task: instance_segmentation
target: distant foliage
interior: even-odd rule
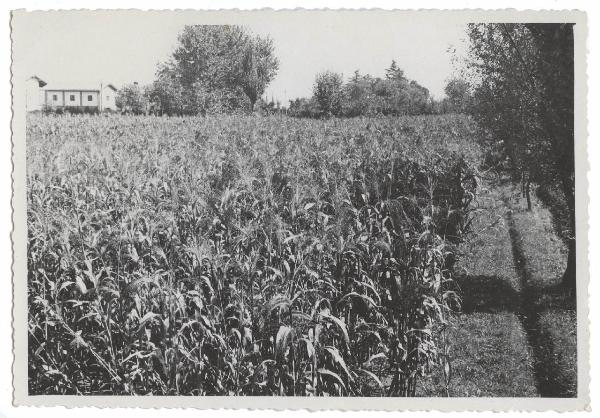
[[[192,115],[212,113],[228,113],[253,110],[255,103],[275,76],[279,65],[271,39],[250,34],[240,26],[194,25],[185,27],[178,39],[178,45],[168,61],[160,64],[151,94],[153,100],[157,102],[164,113],[172,115]]]
[[[279,117],[152,118],[117,116],[102,118],[48,118],[31,116],[27,124],[27,158],[29,394],[386,396],[415,396],[419,382],[438,368],[449,379],[448,320],[458,305],[452,278],[459,245],[469,230],[471,206],[476,190],[472,167],[480,157],[474,144],[476,131],[470,120],[460,116],[313,121]]]
[[[454,78],[449,80],[445,87],[444,91],[446,95],[446,101],[447,111],[458,113],[466,113],[470,111],[473,100],[469,83],[465,80],[458,78]]]
[[[256,109],[260,114],[265,115],[270,115],[283,114],[288,110],[284,108],[278,100],[277,101],[273,99],[271,101],[267,101],[259,98],[256,104]]]
[[[297,98],[293,100],[290,100],[289,104],[288,111],[291,116],[303,118],[318,118],[320,115],[320,111],[316,102],[313,98],[308,99],[306,98]]]
[[[148,104],[148,99],[147,95],[137,83],[124,85],[117,91],[116,102],[117,107],[122,113],[141,114],[146,113]]]
[[[316,76],[311,99],[297,99],[290,102],[290,114],[299,117],[319,117],[342,116],[350,117],[363,116],[413,115],[434,113],[436,109],[441,109],[430,96],[428,90],[413,80],[408,80],[394,60],[386,72],[385,78],[376,78],[369,75],[361,75],[357,70],[345,84],[342,75],[330,72],[321,73]]]

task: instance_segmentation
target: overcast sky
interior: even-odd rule
[[[267,90],[267,97],[281,100],[284,104],[291,98],[310,95],[315,73],[326,70],[342,73],[346,79],[356,70],[376,76],[383,76],[385,68],[395,59],[408,78],[416,80],[438,98],[443,96],[443,88],[454,69],[449,48],[456,49],[459,56],[464,55],[466,22],[458,18],[424,13],[340,12],[262,12],[210,15],[188,12],[122,12],[107,12],[36,13],[23,16],[15,22],[18,33],[15,59],[22,60],[23,66],[49,83],[68,84],[113,83],[118,86],[135,81],[143,84],[153,82],[157,63],[166,60],[176,45],[178,34],[185,24],[226,23],[241,24],[255,33],[272,37],[280,63],[278,75]]]

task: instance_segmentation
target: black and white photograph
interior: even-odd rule
[[[236,403],[256,402],[325,407],[401,408],[404,399],[463,400],[458,409],[474,409],[479,401],[507,398],[531,400],[531,409],[583,409],[589,403],[587,224],[585,62],[586,15],[582,12],[485,12],[285,10],[214,12],[191,11],[13,11],[14,201],[14,273],[15,390],[19,404],[95,405],[96,400],[150,399],[154,407],[173,399]]]

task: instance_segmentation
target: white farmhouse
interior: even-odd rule
[[[116,87],[110,83],[106,84],[83,86],[65,86],[49,84],[37,76],[31,76],[26,83],[26,103],[27,111],[37,111],[45,109],[52,110],[56,110],[60,109],[65,110],[75,110],[93,112],[101,112],[106,110],[117,111],[116,100]]]

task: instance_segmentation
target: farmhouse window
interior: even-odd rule
[[[73,102],[75,101],[75,95],[70,95],[70,101]]]
[[[91,102],[93,99],[92,95],[88,95],[87,98],[88,102]]]
[[[109,101],[110,101],[110,96],[106,96],[106,100]]]
[[[58,101],[58,97],[57,94],[53,94],[52,98],[53,100],[54,101]]]

